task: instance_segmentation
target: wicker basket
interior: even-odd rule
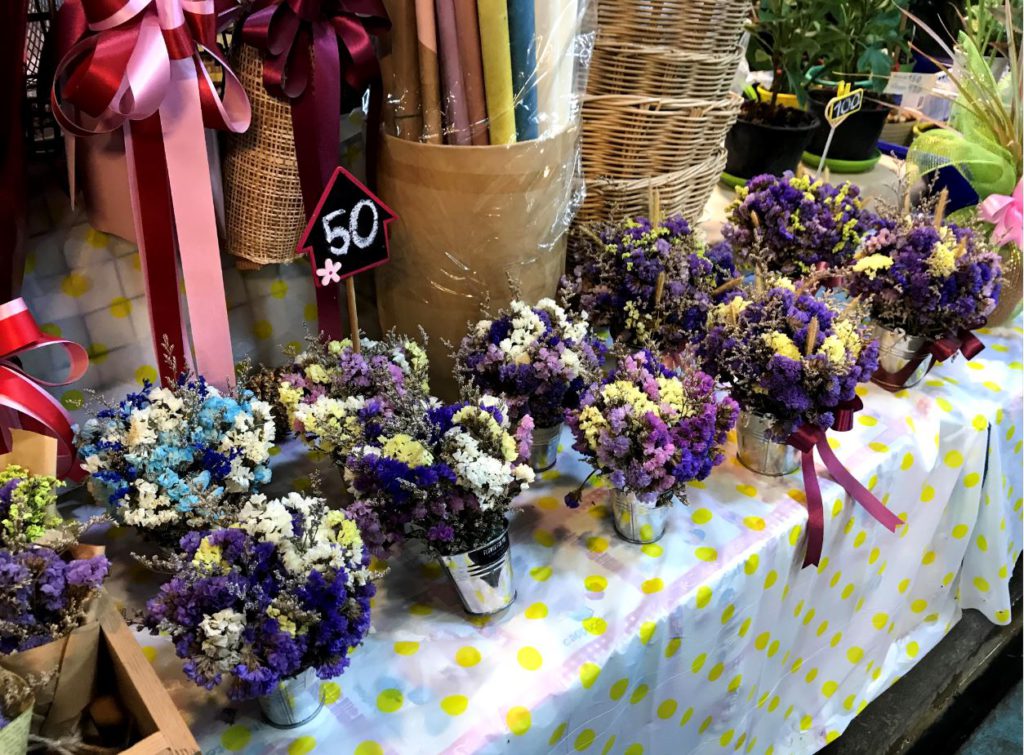
[[[232,66],[248,94],[252,108],[251,127],[243,134],[229,134],[223,162],[227,240],[227,252],[237,257],[236,264],[243,269],[254,269],[266,264],[284,263],[296,260],[295,248],[305,222],[289,105],[267,94],[263,84],[261,55],[254,47],[238,43],[232,51]]]
[[[640,93],[646,96],[719,100],[728,93],[742,56],[742,49],[738,48],[726,53],[711,53],[619,42],[612,39],[600,39],[594,51],[588,83],[588,93],[595,95],[629,95]]]
[[[577,222],[615,221],[627,217],[648,214],[651,188],[657,189],[662,216],[681,214],[693,223],[698,223],[709,197],[725,166],[727,154],[721,147],[704,160],[685,169],[649,178],[626,180],[596,178],[587,182],[587,197],[577,217]]]
[[[725,137],[738,115],[741,100],[739,96],[731,94],[723,99],[707,100],[605,95],[585,97],[583,109],[583,166],[587,178],[636,179],[677,172],[706,161],[708,157],[722,149]]]
[[[750,0],[600,0],[598,4],[598,22],[602,37],[643,45],[665,46],[702,52],[717,50],[733,50],[750,11]]]

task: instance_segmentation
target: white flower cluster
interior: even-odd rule
[[[241,637],[246,625],[245,615],[227,607],[215,613],[204,617],[199,626],[203,636],[202,649],[204,655],[217,661],[218,668],[228,671],[241,661]]]
[[[311,403],[299,403],[294,407],[293,421],[301,427],[312,445],[325,453],[336,453],[343,458],[352,450],[353,444],[361,438],[362,424],[359,418],[359,411],[364,408],[367,400],[360,396],[354,396],[343,398],[333,398],[325,395],[319,397]]]

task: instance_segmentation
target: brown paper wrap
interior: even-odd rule
[[[379,194],[400,218],[391,225],[390,243],[391,263],[376,270],[378,307],[382,327],[415,336],[422,325],[429,337],[431,391],[447,400],[455,397],[450,350],[443,340],[458,344],[471,321],[478,320],[487,301],[493,309],[506,305],[512,297],[509,280],[518,286],[521,297],[529,302],[554,295],[563,269],[567,228],[572,219],[576,187],[577,131],[572,128],[551,138],[509,145],[448,147],[404,141],[385,136],[379,174]]]
[[[11,722],[0,730],[0,753],[7,755],[24,755],[27,751],[28,738],[31,724],[34,698],[25,680],[12,672],[0,670],[0,682],[11,685],[17,689],[22,702],[20,707],[14,710],[4,711]]]
[[[21,429],[12,429],[11,453],[0,455],[0,470],[12,465],[17,465],[27,469],[32,475],[47,475],[52,476],[56,475],[57,453],[57,438]]]

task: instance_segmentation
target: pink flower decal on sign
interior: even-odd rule
[[[341,279],[340,274],[342,267],[341,263],[335,261],[330,259],[326,259],[323,267],[316,270],[317,275],[321,277],[321,285],[326,286],[332,283],[340,283]]]

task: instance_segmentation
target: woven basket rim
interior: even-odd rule
[[[728,92],[725,97],[717,98],[682,97],[669,97],[642,95],[604,94],[585,94],[582,99],[583,104],[606,105],[629,107],[644,105],[662,105],[672,108],[707,107],[730,107],[742,104],[742,98],[738,93]]]
[[[672,181],[699,175],[721,160],[726,153],[725,147],[711,153],[709,157],[700,162],[679,170],[663,173],[657,175],[630,179],[602,177],[587,178],[587,184],[595,187],[602,186],[614,186],[625,191],[631,188],[641,188],[647,185],[668,183]]]
[[[659,55],[665,57],[678,59],[682,61],[699,61],[720,62],[731,61],[742,56],[744,50],[738,43],[732,51],[722,52],[706,52],[693,50],[665,45],[657,45],[643,44],[611,38],[599,37],[595,46],[595,51],[610,52],[617,54]]]

